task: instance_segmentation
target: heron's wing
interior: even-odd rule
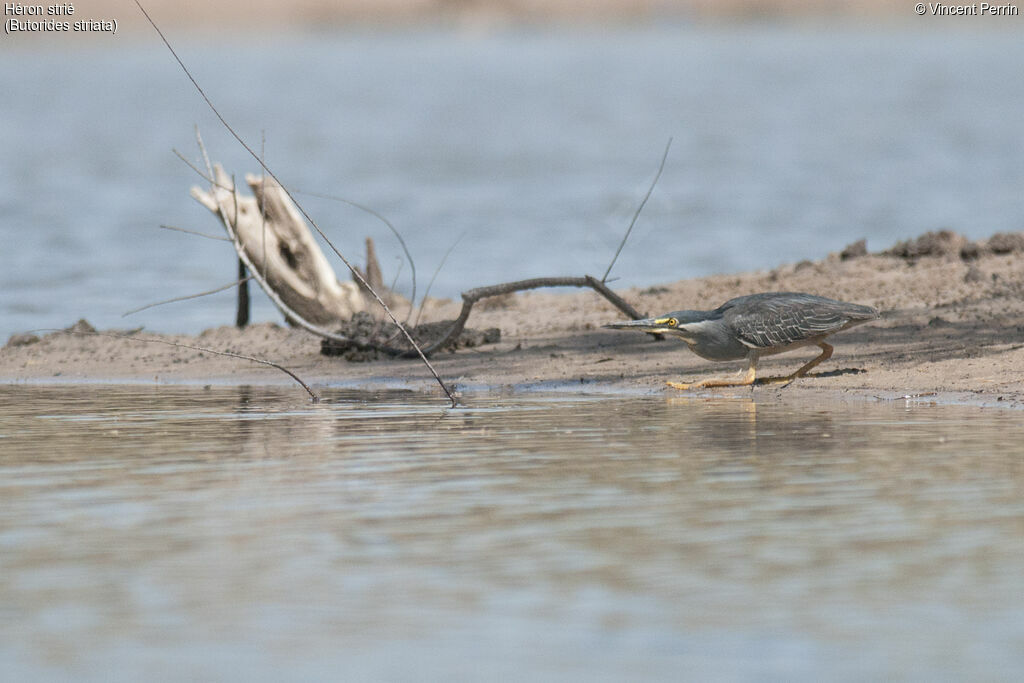
[[[723,318],[745,345],[755,348],[770,348],[783,347],[844,329],[856,321],[864,321],[877,316],[874,310],[870,308],[810,295],[796,294],[766,294],[738,298],[723,305]]]

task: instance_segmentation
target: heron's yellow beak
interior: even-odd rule
[[[678,322],[675,318],[667,317],[653,318],[613,323],[604,325],[603,328],[614,329],[627,329],[648,332],[663,332],[672,331],[677,329]]]

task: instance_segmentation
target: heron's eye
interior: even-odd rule
[[[678,323],[677,319],[673,318],[669,318],[667,321],[667,324],[672,327],[677,327]]]

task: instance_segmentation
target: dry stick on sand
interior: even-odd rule
[[[644,317],[625,301],[595,277],[588,275],[581,277],[543,277],[475,288],[462,293],[463,305],[458,317],[443,336],[423,349],[424,353],[430,354],[457,338],[463,329],[473,306],[478,300],[514,292],[547,287],[589,287],[604,296],[607,300],[632,319],[636,320]],[[388,351],[407,358],[411,352],[386,349]]]
[[[236,140],[260,165],[266,174],[275,180],[289,198],[350,271],[357,280],[366,288],[395,324],[403,333],[407,340],[420,357],[450,401],[453,407],[457,406],[457,400],[441,378],[406,328],[401,324],[381,297],[371,288],[362,275],[333,244],[308,213],[295,200],[286,187],[263,161],[227,122],[202,89],[151,17],[139,1],[134,1],[159,36],[208,106]],[[249,265],[249,273],[254,270]]]
[[[84,332],[67,329],[44,328],[33,331],[44,332],[53,332],[81,336],[96,336],[147,343],[155,343],[180,348],[253,362],[269,366],[284,372],[305,389],[310,396],[313,403],[320,403],[321,397],[315,392],[300,378],[290,370],[279,364],[266,360],[226,351],[220,351],[203,347],[166,340],[136,337],[128,334],[123,335],[100,332]]]

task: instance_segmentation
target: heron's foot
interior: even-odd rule
[[[666,385],[672,388],[680,390],[688,390],[708,388],[750,386],[754,382],[753,378],[748,375],[742,377],[720,378],[703,380],[695,383],[690,383],[666,382]]]
[[[666,385],[672,388],[680,390],[691,390],[712,387],[741,386],[742,382],[729,378],[724,379],[712,379],[691,383],[683,383],[667,381]]]
[[[734,379],[714,379],[691,383],[682,383],[667,381],[666,386],[683,391],[708,388],[748,386],[752,383]]]
[[[757,384],[781,384],[781,388],[786,388],[802,375],[793,374],[792,375],[777,377],[762,377],[757,380]]]
[[[752,363],[747,369],[732,377],[707,379],[692,383],[666,382],[667,386],[680,390],[688,390],[715,387],[751,386],[755,381],[756,371],[755,367]]]

